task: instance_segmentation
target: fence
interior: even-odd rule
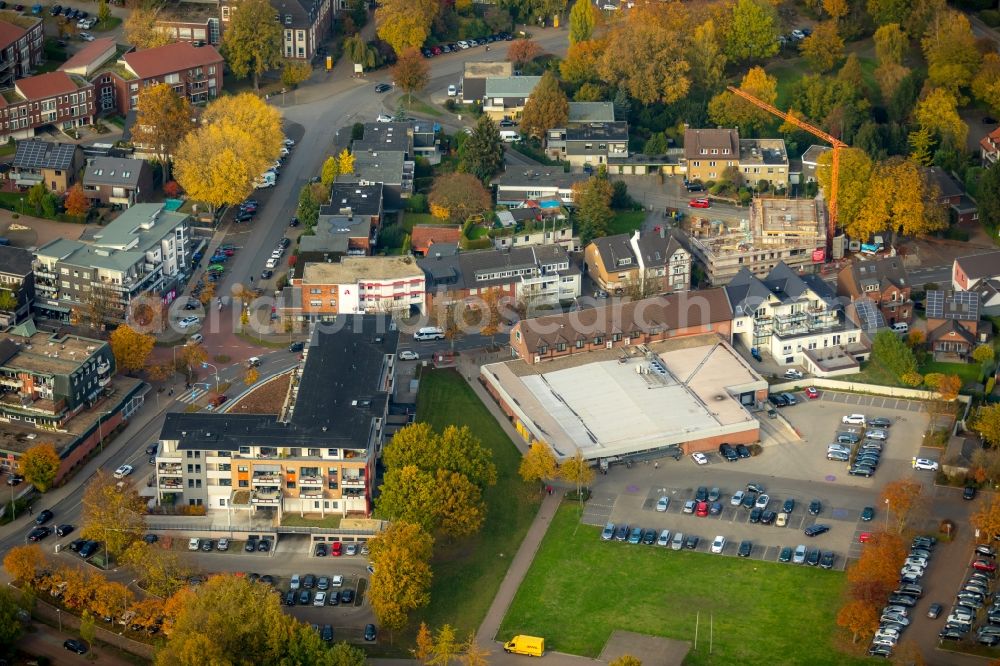
[[[938,392],[917,389],[869,384],[831,379],[811,378],[807,381],[803,380],[797,380],[771,385],[770,392],[791,391],[808,385],[813,387],[872,394],[891,397],[924,400],[940,400]],[[957,401],[967,404],[971,401],[971,397],[966,395],[958,395]]]
[[[61,631],[72,630],[77,634],[82,620],[79,617],[67,611],[63,611],[48,603],[38,596],[31,614],[48,624],[61,627]],[[95,629],[95,636],[97,640],[148,660],[152,660],[155,655],[155,649],[153,645],[137,641],[120,634],[108,630],[98,625]]]

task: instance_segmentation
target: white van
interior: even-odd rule
[[[262,189],[276,186],[276,174],[272,171],[268,171],[261,175],[261,176],[254,184],[255,189]]]
[[[520,135],[517,131],[511,130],[504,130],[499,133],[502,141],[509,143],[514,143],[520,141]]]
[[[896,323],[891,326],[892,330],[897,333],[907,333],[909,329],[908,324],[904,322],[899,322],[901,323]]]
[[[441,340],[445,337],[444,332],[442,329],[435,327],[424,327],[416,331],[413,335],[414,340],[419,341]]]

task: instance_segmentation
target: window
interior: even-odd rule
[[[250,453],[250,447],[248,446],[240,446],[239,449],[239,453],[242,454],[249,455]]]
[[[286,483],[287,488],[292,489],[296,488],[296,482],[293,480],[288,480]]]
[[[584,345],[584,340],[580,339],[575,342],[575,347],[578,349],[582,349]]]
[[[597,335],[594,339],[594,343],[595,345],[599,345],[603,344],[603,337]]]
[[[240,465],[242,466],[238,466],[238,472],[244,473],[248,472],[248,466]]]
[[[246,480],[241,479],[238,484],[240,488],[245,488],[249,487],[249,482]]]

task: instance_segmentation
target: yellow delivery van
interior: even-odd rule
[[[545,649],[544,638],[524,635],[517,635],[504,644],[504,648],[507,653],[519,654],[539,657],[543,656]]]

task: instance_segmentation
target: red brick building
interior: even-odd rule
[[[41,65],[43,61],[44,24],[40,19],[15,12],[0,12],[0,88],[10,87],[16,79],[29,76],[35,67]]]
[[[193,104],[202,104],[218,96],[223,86],[223,76],[224,60],[217,50],[209,45],[198,47],[186,42],[177,42],[162,47],[129,52],[122,56],[115,65],[101,70],[92,79],[97,87],[99,96],[105,97],[111,85],[116,109],[122,116],[136,109],[140,89],[163,83],[171,85],[178,94],[185,97]]]
[[[32,138],[39,127],[52,126],[62,130],[68,130],[93,123],[95,114],[94,86],[81,77],[61,71],[55,71],[15,81],[14,89],[5,91],[0,97],[0,114],[3,129],[0,139],[5,141],[10,138]]]
[[[855,261],[838,273],[837,292],[839,296],[848,297],[853,302],[860,299],[869,299],[877,305],[887,325],[891,326],[896,323],[911,323],[913,313],[913,302],[911,298],[911,285],[901,257],[891,257],[870,261]]]

